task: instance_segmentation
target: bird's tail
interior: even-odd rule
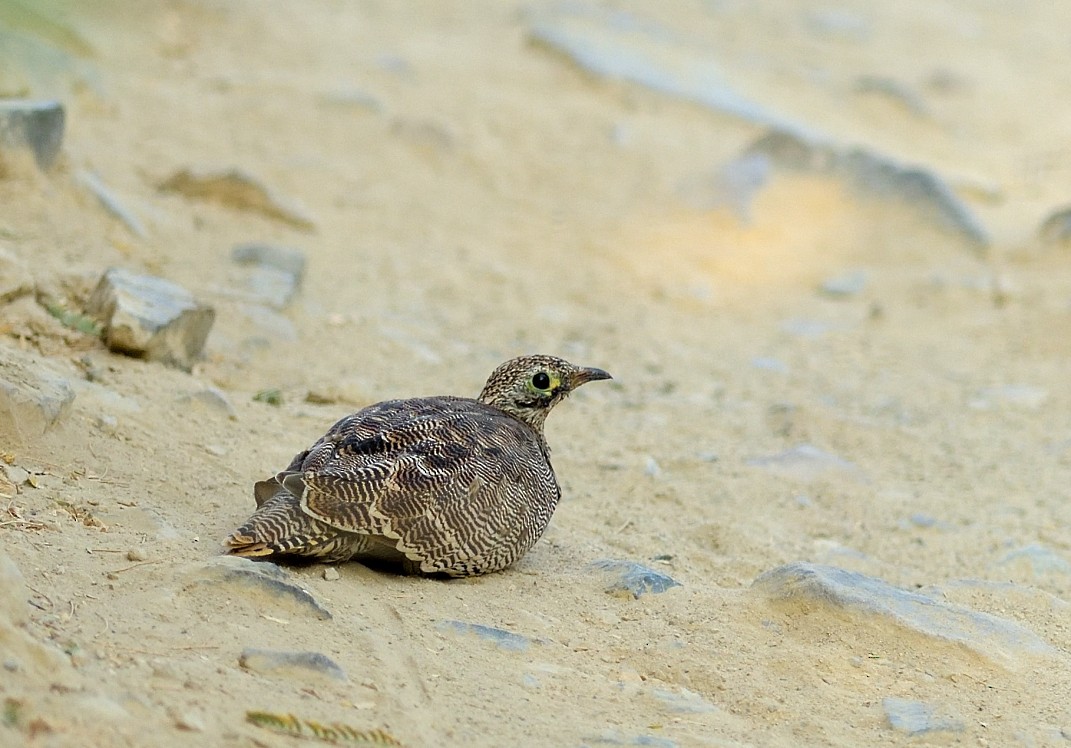
[[[303,513],[290,493],[283,490],[261,504],[247,521],[223,540],[226,554],[245,557],[263,557],[276,555],[327,556],[336,551],[338,532]]]

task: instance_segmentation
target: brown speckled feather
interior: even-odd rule
[[[406,572],[466,576],[504,569],[523,555],[541,537],[561,496],[541,428],[548,411],[574,388],[592,380],[610,378],[603,370],[579,368],[550,356],[529,356],[507,362],[494,371],[478,400],[446,396],[381,402],[340,420],[309,449],[297,455],[288,468],[273,479],[255,484],[256,513],[225,541],[230,553],[249,556],[304,555],[337,562],[352,557],[396,562]]]

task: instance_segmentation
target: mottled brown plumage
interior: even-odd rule
[[[558,358],[535,354],[506,361],[491,374],[478,399],[444,396],[380,402],[342,419],[309,449],[297,455],[285,471],[254,486],[257,509],[247,522],[223,541],[229,554],[249,557],[304,556],[330,562],[352,559],[384,562],[413,574],[468,576],[501,570],[516,561],[534,545],[545,529],[561,495],[543,432],[544,419],[553,407],[579,385],[611,376],[600,369],[578,367]]]

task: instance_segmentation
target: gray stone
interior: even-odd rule
[[[824,451],[813,445],[804,443],[775,454],[751,458],[746,461],[748,465],[761,468],[779,476],[809,482],[832,475],[839,475],[857,480],[863,480],[863,473],[855,464],[836,455]]]
[[[602,559],[591,564],[589,568],[604,572],[608,582],[605,591],[610,595],[638,598],[646,593],[659,594],[681,585],[669,576],[652,568],[636,562],[624,560]]]
[[[1038,234],[1040,241],[1046,245],[1064,247],[1071,247],[1071,205],[1053,212],[1042,222]]]
[[[30,353],[0,345],[0,437],[19,442],[31,440],[40,436],[63,421],[69,413],[75,397],[75,392],[69,380],[48,361]]]
[[[101,206],[110,214],[121,222],[136,236],[140,238],[147,238],[148,233],[144,225],[135,213],[122,203],[118,196],[103,183],[96,174],[83,170],[77,173],[76,180],[97,199]]]
[[[16,150],[21,149],[30,150],[39,168],[46,170],[52,166],[62,146],[65,122],[65,109],[59,101],[39,101],[23,99],[0,99],[0,151],[8,149]]]
[[[528,37],[538,45],[563,55],[581,68],[593,74],[616,80],[623,80],[751,122],[802,132],[804,126],[770,110],[738,93],[728,83],[717,61],[711,57],[697,54],[666,29],[652,22],[625,12],[575,4],[561,4],[536,14],[529,26]]]
[[[945,180],[932,171],[921,167],[901,164],[889,157],[866,149],[855,147],[844,148],[812,136],[805,136],[797,129],[775,127],[755,141],[739,158],[753,158],[757,153],[767,156],[775,166],[788,170],[835,176],[846,181],[860,196],[881,200],[896,200],[912,209],[920,220],[961,238],[976,251],[983,251],[991,244],[988,233],[974,214],[954,193]]]
[[[1041,576],[1054,573],[1061,574],[1071,574],[1071,563],[1051,549],[1036,543],[1015,550],[1006,554],[998,561],[998,565],[1005,567],[1025,566],[1029,571],[1030,576]]]
[[[1002,407],[1015,407],[1030,410],[1038,410],[1050,398],[1047,389],[1025,384],[1010,384],[983,389],[968,402],[969,407],[978,410],[986,410]]]
[[[965,728],[964,722],[946,714],[942,714],[932,705],[925,702],[892,697],[882,699],[882,708],[891,727],[898,731],[914,736],[935,732],[962,732]]]
[[[292,299],[300,287],[304,274],[306,261],[305,256],[300,250],[274,245],[250,243],[236,246],[232,251],[231,256],[234,262],[247,267],[246,285],[251,293],[258,299],[277,309],[285,307]]]
[[[492,642],[501,649],[512,651],[523,651],[527,649],[533,640],[528,637],[502,629],[485,625],[452,620],[443,620],[437,627],[441,631],[464,635],[473,635],[479,638]]]
[[[320,676],[332,681],[344,681],[348,679],[344,670],[332,660],[322,653],[303,651],[294,652],[247,648],[240,654],[239,665],[245,669],[262,674],[291,679],[304,680],[310,675]]]
[[[185,169],[175,173],[159,185],[160,191],[180,194],[188,198],[216,203],[233,209],[258,213],[300,229],[310,231],[315,227],[312,220],[301,207],[277,195],[256,178],[238,169],[201,172]]]
[[[26,263],[13,252],[0,245],[0,303],[7,303],[17,298],[31,294],[34,290],[34,281]]]
[[[864,290],[869,277],[865,271],[854,271],[830,278],[822,282],[819,289],[822,294],[830,298],[839,299],[856,296]]]
[[[652,689],[652,695],[664,704],[671,711],[681,713],[710,713],[718,711],[717,707],[701,695],[684,687],[678,687],[677,689],[657,688]]]
[[[167,280],[153,276],[141,275],[119,268],[112,268],[105,272],[86,305],[85,313],[100,320],[104,326],[104,341],[111,350],[160,362],[189,371],[200,355],[215,318],[215,309],[196,301],[187,290]]]
[[[191,404],[223,413],[231,420],[238,420],[237,412],[226,394],[217,388],[210,386],[200,390],[185,394],[179,397],[179,403]]]
[[[826,611],[842,619],[846,616],[860,624],[866,619],[878,619],[899,628],[937,640],[964,647],[996,663],[1012,669],[1023,665],[1026,658],[1053,657],[1057,651],[1031,631],[1018,623],[895,587],[879,579],[835,567],[799,562],[775,568],[759,576],[751,588],[773,602],[800,604],[799,614],[811,615]]]
[[[320,620],[331,620],[332,614],[317,601],[310,592],[292,581],[287,573],[277,566],[268,562],[256,562],[243,558],[231,556],[219,556],[195,567],[188,572],[189,585],[195,586],[203,584],[224,586],[245,591],[256,601],[256,596],[262,596],[273,602],[284,604],[296,613],[309,614]]]

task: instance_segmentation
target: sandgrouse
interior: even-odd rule
[[[602,369],[578,367],[554,356],[532,355],[509,360],[493,371],[477,399],[443,396],[380,402],[342,419],[307,450],[298,454],[284,472],[254,485],[257,508],[248,521],[225,539],[226,552],[240,557],[302,556],[329,563],[355,559],[392,566],[406,573],[458,577],[489,573],[508,567],[526,553],[542,535],[561,496],[543,430],[545,418],[556,404],[585,382],[612,378]]]

